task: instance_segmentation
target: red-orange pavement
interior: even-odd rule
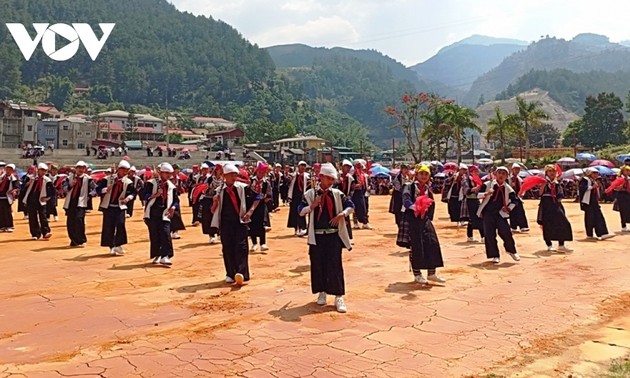
[[[511,361],[515,355],[553,353],[553,338],[591,328],[607,314],[602,304],[606,298],[625,293],[630,286],[628,247],[630,235],[602,242],[584,242],[582,214],[575,203],[566,204],[574,229],[573,255],[548,254],[535,223],[529,235],[515,235],[522,260],[518,265],[505,255],[500,266],[487,265],[482,244],[465,243],[465,230],[448,222],[443,203],[438,203],[436,223],[446,265],[441,274],[449,281],[443,286],[419,286],[413,282],[406,252],[394,245],[396,228],[387,209],[389,197],[370,197],[372,231],[355,231],[355,249],[344,254],[348,314],[337,314],[332,306],[318,307],[311,293],[306,239],[295,238],[285,227],[287,208],[274,215],[269,240],[270,252],[250,254],[251,283],[241,288],[225,286],[220,245],[209,245],[199,228],[189,227],[176,242],[173,268],[148,265],[148,235],[139,213],[127,221],[130,238],[126,256],[111,257],[99,246],[100,213],[94,212],[87,217],[89,243],[85,249],[68,249],[63,217],[54,225],[52,241],[30,241],[25,221],[19,219],[15,234],[0,234],[3,273],[0,279],[0,376],[52,377],[56,376],[149,377],[193,376],[294,377],[368,376],[373,377],[450,376],[475,375]],[[610,230],[618,230],[618,214],[604,205]],[[530,222],[535,218],[536,202],[526,202]],[[188,224],[191,211],[185,206],[183,215]]]

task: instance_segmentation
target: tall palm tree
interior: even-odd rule
[[[539,127],[543,125],[542,120],[546,120],[550,118],[548,114],[541,109],[542,103],[538,101],[527,102],[523,97],[517,96],[516,101],[518,119],[524,129],[526,157],[526,159],[529,159],[530,140],[529,139],[529,127]]]
[[[471,130],[479,132],[481,131],[480,127],[474,123],[473,119],[478,117],[477,113],[472,109],[458,105],[458,104],[452,103],[445,105],[447,122],[452,126],[454,136],[457,146],[457,158],[458,164],[461,160],[462,138],[466,130]]]
[[[489,127],[488,127],[486,139],[489,140],[498,141],[500,144],[502,164],[505,164],[505,141],[510,136],[514,136],[523,137],[524,134],[523,130],[519,125],[519,114],[512,114],[504,115],[498,106],[495,109],[495,114],[493,118],[489,118],[487,122]]]

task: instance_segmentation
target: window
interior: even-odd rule
[[[63,125],[63,129],[64,131],[68,131],[69,130],[69,126],[67,125]]]
[[[81,131],[77,131],[77,136],[82,136],[82,132]]]
[[[64,146],[68,146],[68,140],[62,140],[62,145]]]
[[[91,136],[91,132],[90,131],[86,131],[85,134],[85,136]]]
[[[31,125],[27,125],[27,130],[28,132],[32,132],[33,130],[33,126]]]
[[[80,149],[84,149],[85,147],[86,146],[82,143],[78,143],[77,148]]]
[[[52,136],[50,135],[55,135],[55,129],[51,128],[46,128],[46,132],[45,135],[47,135]]]

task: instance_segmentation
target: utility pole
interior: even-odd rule
[[[166,144],[167,150],[169,147],[169,123],[168,100],[168,88],[167,86],[165,102],[166,112],[165,122],[166,140]]]
[[[475,151],[474,144],[474,135],[471,134],[471,143],[472,161],[472,165],[475,165],[475,154],[474,149]]]
[[[395,166],[395,139],[392,139],[392,170]]]
[[[576,133],[577,132],[573,131],[573,144],[574,152],[574,156],[577,156],[577,146]]]

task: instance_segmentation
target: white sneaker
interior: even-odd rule
[[[353,229],[358,229],[356,230],[360,229],[360,227],[358,223],[354,223],[353,225]]]
[[[209,239],[209,243],[212,244],[216,244],[216,238],[214,237],[210,237]]]
[[[438,283],[445,283],[446,281],[447,280],[441,277],[436,274],[432,274],[434,275],[430,275],[427,277],[428,281],[430,281]]]
[[[547,249],[549,252],[556,251],[556,249],[552,246],[548,246]]]
[[[54,216],[54,221],[57,222],[58,222],[59,218],[58,216]]]
[[[163,257],[160,262],[163,265],[172,265],[172,262],[169,257]]]
[[[175,232],[171,233],[172,240],[173,239],[178,240],[176,239],[181,239],[181,236],[176,232]]]
[[[254,252],[258,251],[258,246],[257,244],[253,244],[251,248],[250,247],[250,252]]]
[[[23,219],[26,220],[30,219],[29,218],[28,215],[24,215]]]
[[[112,248],[110,248],[110,252],[108,253],[112,256],[115,256],[116,254],[115,250],[112,246]]]
[[[335,305],[338,313],[346,313],[347,311],[347,309],[344,300],[342,296],[337,296],[335,299]]]
[[[232,277],[226,276],[225,281],[226,283],[231,284],[235,282],[234,279],[230,278]]]
[[[7,227],[6,232],[10,233],[14,232],[14,228],[8,228]]]
[[[485,237],[482,237],[480,243],[485,243]]]
[[[272,230],[273,229],[269,226],[265,226],[264,228],[266,232],[268,232]]]
[[[564,246],[559,246],[558,248],[558,252],[569,253],[573,252],[573,250],[563,245]]]
[[[469,237],[467,238],[467,242],[468,242],[472,243],[476,241],[473,237]]]
[[[244,278],[243,274],[239,273],[238,272],[235,276],[235,281],[237,285],[242,285],[244,282]]]
[[[491,258],[490,261],[492,263],[496,264],[500,263],[500,258],[496,257],[495,258]]]
[[[298,237],[302,237],[306,235],[307,234],[307,230],[298,230],[297,234],[296,234]]]
[[[34,236],[33,238],[32,236],[32,240],[38,240],[39,238]]]
[[[124,255],[125,253],[124,248],[123,250],[122,246],[117,246],[113,248],[115,255]]]
[[[125,215],[126,218],[130,218],[131,217],[128,213],[126,214]]]
[[[630,232],[630,231],[627,227],[623,227],[621,230],[621,232]]]
[[[522,233],[526,233],[530,231],[529,228],[521,228],[520,231]]]
[[[261,248],[261,251],[268,251],[269,249],[269,248],[266,244],[262,244],[260,248]]]
[[[353,245],[354,245],[354,240],[352,239],[350,239],[350,244]]]
[[[152,264],[159,264],[161,259],[161,257],[157,256],[159,257],[155,257],[152,262]]]
[[[612,238],[616,236],[615,234],[606,234],[604,235],[599,238],[600,240],[604,240]]]
[[[363,229],[372,230],[373,230],[373,227],[368,223],[367,223],[363,225]]]
[[[324,292],[320,292],[318,296],[317,302],[316,303],[321,306],[326,305],[327,301],[327,294]]]
[[[426,284],[428,283],[427,279],[426,279],[420,274],[415,276],[415,282],[419,283],[420,284]]]
[[[517,254],[519,253],[508,253],[512,258],[515,261],[520,261],[521,259],[519,255]]]

